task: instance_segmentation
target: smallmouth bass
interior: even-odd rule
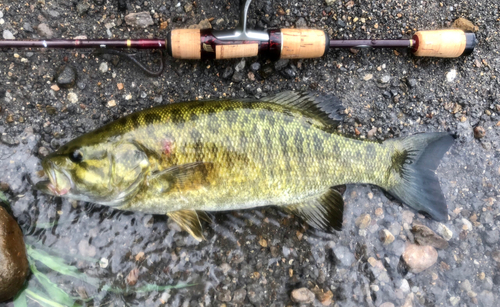
[[[117,209],[139,211],[154,214],[166,214],[198,240],[204,239],[200,221],[206,211],[219,211],[243,209],[274,205],[291,211],[313,227],[328,231],[341,230],[343,215],[343,199],[339,192],[331,187],[354,183],[372,184],[379,186],[410,207],[440,221],[447,219],[447,206],[435,172],[441,158],[454,142],[454,138],[447,133],[425,133],[378,143],[343,137],[336,132],[336,127],[342,118],[343,108],[340,101],[332,96],[306,93],[284,92],[258,101],[242,100],[196,101],[165,105],[131,114],[71,141],[44,159],[41,165],[50,180],[38,182],[36,188],[48,194],[111,206]]]

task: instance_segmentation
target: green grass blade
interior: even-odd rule
[[[78,268],[66,264],[64,259],[58,257],[52,256],[43,251],[33,249],[30,245],[26,245],[27,252],[29,257],[40,262],[49,268],[59,273],[64,275],[73,277],[81,280],[92,285],[99,285],[99,280],[95,278],[89,277],[83,273],[80,272]]]
[[[0,191],[0,201],[4,202],[5,204],[9,204],[8,199],[2,191]]]
[[[26,290],[26,286],[24,286],[24,287],[16,296],[13,301],[14,305],[14,307],[27,307],[27,299],[25,291]]]
[[[161,286],[154,284],[147,284],[143,286],[133,289],[135,288],[130,288],[128,287],[124,289],[116,288],[107,285],[103,286],[102,291],[105,291],[117,294],[143,293],[148,292],[154,292],[154,291],[158,292],[167,290],[172,289],[179,289],[192,286],[196,285],[194,284],[184,284],[180,283],[182,284],[172,285]]]
[[[52,300],[58,303],[62,304],[66,306],[74,306],[75,302],[78,298],[74,298],[69,295],[55,284],[44,274],[39,272],[34,264],[30,264],[30,268],[33,274],[39,282],[43,287]]]
[[[37,292],[30,289],[27,289],[23,292],[25,292],[26,296],[40,304],[41,306],[46,307],[67,307],[69,306],[62,305],[47,298],[42,294]]]

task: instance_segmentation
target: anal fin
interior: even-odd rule
[[[200,219],[207,220],[209,219],[206,213],[200,211],[190,210],[179,210],[177,211],[170,212],[166,214],[175,221],[182,229],[186,231],[191,235],[197,240],[200,241],[205,240],[202,230]]]
[[[304,222],[315,228],[326,231],[332,232],[332,230],[336,230],[340,231],[342,229],[343,213],[344,203],[341,194],[336,190],[330,187],[326,192],[299,203],[287,206],[287,209],[304,220]]]

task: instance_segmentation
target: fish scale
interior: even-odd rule
[[[453,138],[446,133],[432,133],[391,140],[380,143],[347,138],[337,133],[336,126],[342,118],[340,102],[334,96],[303,93],[285,92],[256,101],[243,100],[197,101],[166,105],[134,113],[71,141],[47,157],[42,164],[50,180],[38,183],[37,188],[50,194],[112,206],[118,209],[168,215],[198,240],[203,238],[200,221],[201,212],[243,209],[272,205],[285,207],[314,227],[330,231],[342,227],[343,198],[333,187],[351,183],[373,184],[381,187],[416,210],[439,220],[446,218],[447,207],[434,171],[443,155],[453,143]]]

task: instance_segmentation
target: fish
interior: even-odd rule
[[[344,202],[338,187],[348,184],[369,184],[378,186],[401,202],[435,220],[443,221],[448,218],[446,201],[435,172],[442,158],[454,142],[454,137],[447,132],[424,133],[377,142],[347,137],[337,132],[346,112],[339,99],[330,94],[288,91],[258,99],[233,99],[183,102],[160,106],[133,113],[72,140],[44,158],[41,164],[48,179],[37,182],[36,189],[48,194],[112,207],[119,210],[136,211],[152,214],[166,214],[200,242],[204,237],[201,221],[207,219],[206,212],[248,209],[266,206],[276,206],[294,214],[314,228],[330,232],[342,230]]]

